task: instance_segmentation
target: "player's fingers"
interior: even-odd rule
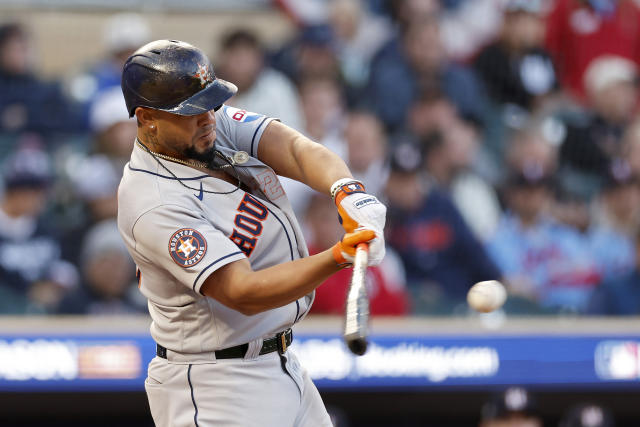
[[[355,255],[355,248],[359,243],[363,243],[368,242],[376,238],[376,232],[370,229],[361,229],[345,235],[342,240],[345,249],[352,249]]]
[[[349,256],[347,254],[343,252],[341,244],[341,242],[337,242],[332,249],[332,254],[335,261],[338,265],[342,266],[350,263],[352,261],[347,259],[345,255]]]
[[[376,234],[373,230],[367,229],[362,229],[351,233],[346,234],[341,241],[337,242],[332,251],[333,257],[337,264],[342,265],[352,263],[356,252],[356,246],[361,243],[369,242],[376,238]]]

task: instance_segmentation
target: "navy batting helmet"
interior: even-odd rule
[[[146,107],[181,115],[194,115],[209,111],[219,106],[236,93],[237,88],[234,84],[216,77],[208,57],[199,49],[187,43],[173,40],[157,40],[145,45],[132,54],[124,64],[121,85],[129,115],[132,118],[137,107]]]

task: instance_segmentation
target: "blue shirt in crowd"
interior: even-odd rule
[[[633,240],[631,236],[610,228],[596,227],[588,231],[589,243],[597,265],[601,280],[606,281],[627,275],[635,268],[635,248]]]
[[[0,131],[17,133],[25,131],[32,131],[46,134],[53,131],[66,132],[82,131],[86,129],[86,123],[82,111],[74,106],[64,95],[59,84],[55,82],[44,82],[32,74],[16,75],[6,73],[0,70]]]
[[[418,286],[422,283],[429,282],[439,284],[445,294],[452,299],[463,301],[470,286],[479,281],[500,278],[500,273],[485,251],[482,245],[472,233],[448,195],[440,189],[432,189],[418,209],[412,212],[403,211],[390,206],[389,210],[388,243],[399,253],[405,267],[409,286]]]
[[[588,314],[599,315],[640,315],[640,273],[637,269],[627,274],[609,281],[605,281],[594,293],[589,303],[587,310]]]
[[[538,296],[538,301],[543,307],[580,312],[585,310],[590,296],[600,280],[598,270],[587,238],[574,229],[559,223],[549,218],[542,218],[533,226],[523,228],[519,219],[514,215],[508,213],[502,217],[494,235],[487,244],[489,252],[507,279],[525,280],[529,282]]]
[[[368,94],[376,115],[391,129],[395,129],[404,124],[409,106],[420,96],[420,78],[410,65],[404,54],[403,49],[398,39],[394,39],[384,46],[372,61]],[[444,63],[439,73],[439,86],[442,92],[456,107],[462,116],[474,119],[479,122],[484,122],[487,105],[486,94],[482,85],[472,70],[452,63]]]

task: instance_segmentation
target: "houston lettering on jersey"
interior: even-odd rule
[[[262,234],[263,226],[262,222],[267,218],[269,211],[263,204],[249,194],[245,194],[237,209],[238,212],[235,217],[234,222],[235,227],[230,238],[247,257],[250,256],[256,245],[259,236]]]

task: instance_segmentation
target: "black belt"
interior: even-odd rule
[[[289,346],[291,345],[293,338],[292,330],[290,328],[285,331],[278,333],[274,337],[264,340],[262,347],[259,353],[261,355],[276,351],[280,354],[284,354]],[[248,350],[248,344],[242,344],[237,346],[215,351],[216,360],[217,359],[243,358]],[[167,349],[160,344],[156,344],[156,356],[167,359]]]

